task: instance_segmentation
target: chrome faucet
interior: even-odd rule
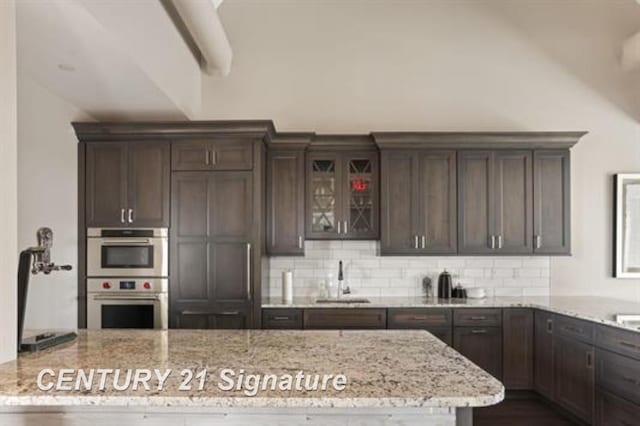
[[[339,261],[338,283],[337,296],[338,300],[342,295],[346,295],[351,294],[351,290],[350,290],[349,286],[345,286],[344,281],[343,266],[343,262]]]

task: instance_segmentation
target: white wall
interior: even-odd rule
[[[0,207],[0,363],[13,359],[16,355],[17,301],[17,230],[17,128],[16,105],[16,46],[15,1],[5,0],[0,3]]]
[[[32,275],[28,297],[25,327],[32,329],[52,328],[71,329],[77,327],[77,140],[70,123],[77,120],[91,120],[84,114],[21,72],[18,78],[18,213],[18,238],[20,250],[36,244],[36,229],[45,225],[54,231],[53,261],[60,264],[72,264],[74,268],[71,272],[54,272],[49,275]]]
[[[229,78],[208,78],[203,81],[203,119],[272,118],[280,130],[309,130],[330,133],[382,130],[586,130],[590,132],[573,150],[572,188],[573,257],[551,259],[551,290],[553,294],[587,294],[612,296],[640,301],[640,281],[611,279],[611,173],[640,171],[640,124],[620,98],[620,87],[602,87],[601,82],[618,76],[600,66],[602,60],[610,61],[609,68],[615,68],[623,32],[639,30],[628,23],[640,23],[640,6],[629,0],[601,2],[567,1],[560,10],[553,1],[521,0],[536,10],[542,34],[553,34],[553,43],[538,38],[499,7],[509,5],[510,0],[484,2],[474,1],[322,1],[318,0],[266,2],[239,0],[223,3],[219,11],[234,51],[234,64]],[[584,25],[574,28],[572,18],[586,16],[600,25]],[[577,71],[591,68],[586,74]]]

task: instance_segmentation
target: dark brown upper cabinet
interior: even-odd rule
[[[170,152],[169,143],[160,142],[100,142],[87,144],[86,155],[86,226],[91,227],[120,227],[125,226],[148,227],[169,227]]]
[[[456,152],[448,150],[429,150],[421,151],[399,150],[387,150],[382,152],[381,169],[381,254],[388,255],[450,254],[456,252]]]
[[[219,170],[251,170],[253,167],[253,140],[245,138],[217,137],[219,138],[202,139],[174,142],[172,145],[172,169],[176,171],[196,171]]]
[[[170,291],[170,326],[177,328],[246,328],[252,324],[252,258],[255,248],[251,245],[253,229],[253,185],[251,172],[175,172],[172,178],[171,270]]]
[[[534,200],[533,204],[534,208],[534,253],[540,254],[557,255],[570,254],[571,250],[570,223],[570,155],[569,150],[535,150],[534,155]]]
[[[271,255],[304,255],[304,241],[305,235],[304,223],[305,165],[304,161],[305,155],[304,150],[275,149],[268,151],[267,160],[267,253]]]
[[[307,188],[306,211],[306,237],[310,239],[379,239],[378,213],[379,187],[378,152],[373,150],[360,152],[346,151],[308,152],[307,160],[306,184]]]
[[[458,252],[466,254],[520,254],[531,253],[533,244],[532,237],[533,216],[532,205],[533,198],[532,191],[532,150],[464,150],[458,152]]]

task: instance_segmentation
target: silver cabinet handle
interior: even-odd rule
[[[217,164],[218,158],[217,151],[212,151],[212,164],[215,165]]]
[[[128,221],[129,223],[133,223],[133,209],[129,209],[128,212]]]
[[[492,235],[490,237],[490,247],[491,249],[495,249],[495,237],[496,236]]]
[[[586,364],[587,368],[592,368],[593,366],[593,355],[591,351],[588,351],[586,354]]]
[[[338,221],[337,224],[337,233],[338,235],[341,234],[341,221]]]
[[[252,298],[251,291],[251,243],[247,243],[247,249],[246,253],[247,257],[247,295],[249,302]]]
[[[224,311],[222,312],[221,312],[217,315],[226,316],[235,316],[239,314],[239,311]]]
[[[547,319],[547,331],[548,333],[552,333],[553,331],[553,320],[551,319]]]
[[[347,234],[348,232],[348,222],[345,220],[343,224],[343,230],[344,234]]]
[[[418,235],[415,235],[414,240],[415,238],[414,243],[414,248],[417,249],[419,248],[419,244],[418,239],[419,239]]]
[[[125,209],[123,209],[125,208],[121,209],[121,223],[126,223],[125,216]]]
[[[205,152],[205,163],[206,165],[210,165],[210,152],[211,151],[207,150]]]
[[[535,247],[536,249],[540,249],[541,247],[541,237],[540,235],[536,235],[535,238]]]
[[[303,249],[303,239],[301,235],[299,235],[298,238],[298,247],[299,249]]]
[[[471,332],[473,334],[486,334],[487,332],[487,330],[485,329],[472,329]]]
[[[422,249],[425,249],[426,247],[426,235],[423,235],[422,238]]]
[[[502,235],[498,235],[497,240],[498,238],[498,249],[502,249],[503,244],[503,240]]]

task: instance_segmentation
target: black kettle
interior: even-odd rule
[[[450,299],[452,295],[452,278],[450,274],[445,270],[439,275],[438,282],[438,298],[443,299]]]

